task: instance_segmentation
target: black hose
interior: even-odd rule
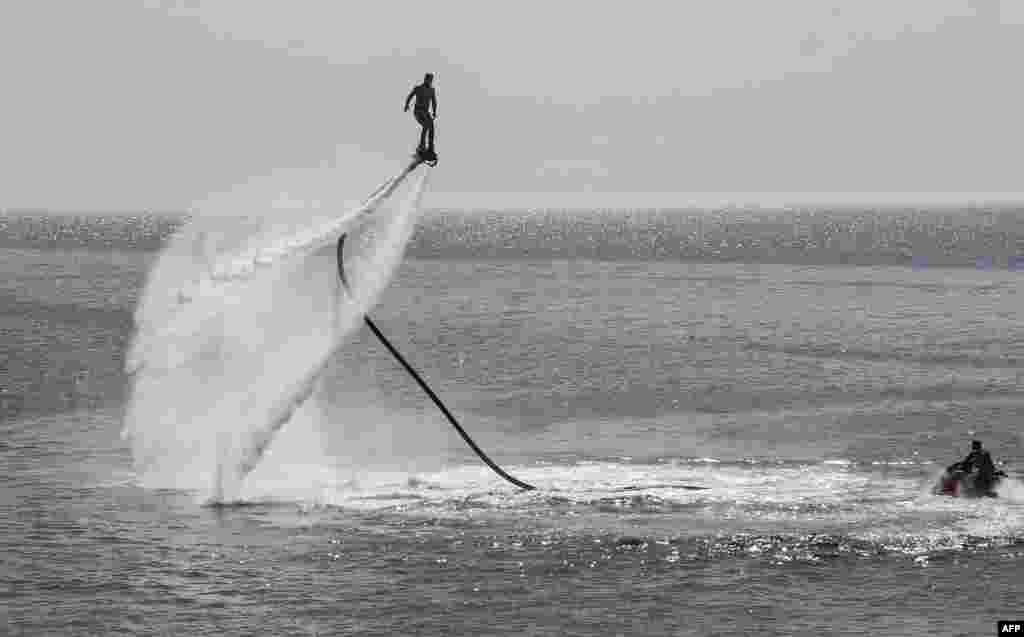
[[[413,368],[375,325],[368,315],[364,315],[364,322],[419,385],[429,396],[464,440],[480,458],[487,465],[497,474],[514,485],[525,490],[535,490],[534,486],[517,479],[506,472],[492,460],[486,454],[460,425],[440,399]],[[347,289],[348,287],[343,267],[342,253],[345,235],[342,235],[338,242],[337,250],[339,275],[343,285]]]

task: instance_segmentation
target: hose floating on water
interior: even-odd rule
[[[458,422],[436,394],[431,389],[415,370],[381,332],[373,322],[368,315],[363,315],[364,321],[368,327],[428,395],[463,439],[485,464],[505,480],[518,487],[525,490],[535,490],[535,487],[512,476],[506,472],[492,460],[486,454],[473,440]],[[346,235],[342,234],[337,245],[337,257],[339,274],[343,287],[348,291],[348,284],[345,276],[343,264],[343,245]]]

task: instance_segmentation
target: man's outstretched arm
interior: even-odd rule
[[[431,104],[433,113],[433,117],[436,118],[437,116],[437,105],[436,92],[431,94]]]
[[[407,97],[405,101],[404,107],[403,111],[408,111],[410,101],[411,101],[414,96],[416,92],[415,86],[410,92]]]

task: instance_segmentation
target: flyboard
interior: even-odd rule
[[[438,158],[435,150],[431,148],[432,149],[417,149],[414,159],[418,159],[420,162],[427,163],[430,167],[436,166],[438,162]]]

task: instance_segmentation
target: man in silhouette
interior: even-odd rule
[[[959,464],[962,469],[968,473],[973,471],[977,471],[975,482],[976,487],[986,491],[990,489],[996,477],[996,470],[994,464],[988,451],[983,449],[981,441],[975,440],[972,443],[972,450]]]
[[[417,151],[421,156],[437,158],[434,148],[434,120],[437,114],[437,103],[435,91],[432,85],[433,73],[426,73],[422,83],[414,87],[405,100],[404,111],[408,111],[410,102],[415,96],[414,113],[415,120],[422,126],[419,145]]]

